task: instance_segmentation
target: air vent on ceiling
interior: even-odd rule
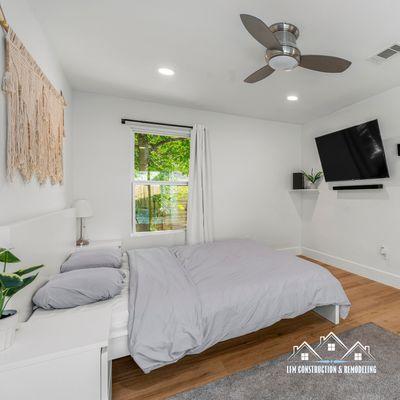
[[[394,44],[388,48],[383,50],[377,54],[369,58],[368,60],[375,63],[380,64],[386,61],[393,56],[400,53],[400,44]]]

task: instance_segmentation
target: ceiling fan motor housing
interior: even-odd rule
[[[280,22],[270,26],[270,30],[274,33],[281,45],[281,49],[267,49],[266,54],[266,61],[274,70],[290,70],[298,66],[300,62],[301,53],[297,46],[296,40],[299,36],[299,30],[295,25],[288,23]]]

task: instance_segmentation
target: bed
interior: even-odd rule
[[[65,321],[75,316],[86,319],[87,312],[103,316],[102,326],[109,327],[108,346],[101,348],[98,356],[101,361],[100,382],[101,399],[108,399],[111,393],[111,360],[131,354],[145,372],[177,361],[185,355],[200,352],[218,342],[268,326],[283,318],[293,318],[310,310],[314,310],[334,323],[347,316],[350,304],[339,282],[324,268],[284,253],[274,251],[254,242],[237,240],[216,242],[202,246],[182,246],[163,248],[133,250],[124,255],[122,267],[127,276],[121,294],[110,300],[65,310],[36,310],[28,320],[27,325],[41,318],[56,318],[65,315]],[[34,283],[16,296],[11,307],[19,310],[23,322],[32,312],[32,295],[48,278],[58,273],[61,264],[74,249],[76,222],[74,209],[65,209],[2,227],[0,233],[8,236],[27,266],[42,263],[46,265]],[[180,305],[188,312],[181,314]],[[178,327],[172,334],[170,327]],[[157,337],[164,330],[166,335]],[[154,354],[148,351],[148,347],[154,350]]]
[[[82,310],[103,307],[112,307],[108,353],[110,361],[130,354],[145,373],[177,361],[188,354],[197,354],[219,342],[250,333],[269,326],[282,319],[295,317],[313,309],[337,324],[339,316],[346,319],[350,307],[350,303],[339,281],[327,270],[315,264],[291,255],[270,249],[256,242],[248,240],[216,241],[205,245],[167,247],[133,250],[124,255],[122,267],[127,276],[122,293],[109,301],[78,307]],[[35,318],[50,316],[48,311],[36,310]],[[61,312],[65,310],[56,310],[50,312]]]
[[[282,319],[293,318],[306,312],[315,309],[323,314],[330,310],[337,312],[341,318],[345,318],[349,311],[350,303],[339,281],[327,270],[315,264],[285,253],[273,250],[257,242],[248,240],[227,240],[201,245],[133,250],[128,252],[130,268],[130,293],[128,301],[129,316],[127,333],[129,352],[143,371],[147,373],[155,369],[177,361],[188,354],[197,354],[219,342],[250,333],[269,326]]]

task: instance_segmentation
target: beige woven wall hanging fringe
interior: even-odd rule
[[[41,70],[33,58],[10,27],[6,35],[5,72],[3,80],[3,89],[7,97],[7,116],[8,120],[7,133],[7,171],[8,177],[11,181],[18,170],[24,181],[29,182],[35,175],[39,183],[45,183],[49,178],[52,184],[61,184],[63,180],[63,149],[64,127],[64,113],[65,101],[62,95],[53,86]]]

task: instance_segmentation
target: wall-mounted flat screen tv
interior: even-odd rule
[[[324,174],[325,181],[340,181],[370,179],[385,178],[389,177],[385,154],[378,122],[376,119],[365,123],[322,136],[315,138],[316,143]]]

